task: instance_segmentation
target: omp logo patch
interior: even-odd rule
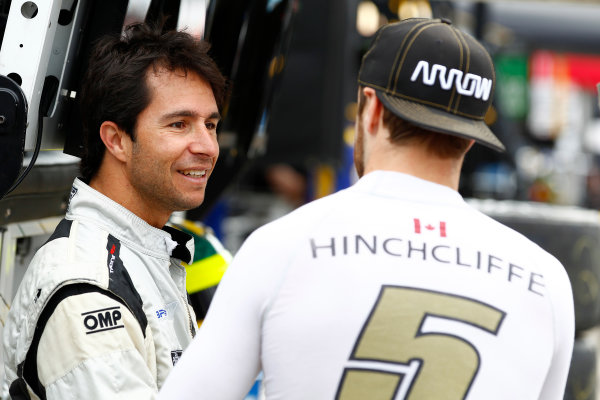
[[[83,318],[83,324],[86,330],[86,334],[92,334],[115,329],[124,328],[122,321],[121,322],[122,316],[119,306],[86,312],[81,314]]]
[[[156,311],[157,318],[159,319],[167,316],[167,311],[163,309],[161,309]]]
[[[492,80],[468,72],[463,79],[463,71],[453,68],[448,71],[448,67],[438,64],[434,64],[430,66],[429,62],[421,60],[415,68],[411,77],[411,81],[416,81],[422,73],[422,83],[429,86],[434,86],[437,80],[443,90],[450,90],[454,85],[460,95],[473,97],[487,101],[491,93],[492,85]]]
[[[176,351],[171,351],[172,361],[173,365],[175,366],[175,365],[179,360],[182,355],[182,350],[174,350]]]

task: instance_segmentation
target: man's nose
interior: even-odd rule
[[[190,144],[190,151],[195,154],[205,154],[209,156],[213,157],[217,156],[219,152],[219,148],[217,138],[215,133],[203,125],[195,130],[192,141]]]

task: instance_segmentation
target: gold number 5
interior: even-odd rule
[[[479,352],[472,343],[453,334],[437,332],[423,332],[422,327],[428,317],[435,317],[462,322],[496,335],[505,315],[503,311],[484,303],[472,299],[445,293],[399,286],[383,286],[374,307],[361,332],[350,357],[351,361],[376,361],[398,365],[405,365],[418,360],[419,368],[407,391],[406,399],[438,399],[453,400],[465,398],[478,371],[480,362]],[[361,368],[346,368],[342,377],[336,398],[340,400],[370,399],[374,400],[393,399],[398,392],[404,374],[381,370]]]

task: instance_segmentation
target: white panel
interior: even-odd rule
[[[61,2],[56,0],[38,0],[34,1],[12,0],[5,32],[0,51],[0,74],[7,76],[12,73],[18,74],[22,81],[21,86],[28,101],[29,109],[27,134],[25,147],[28,151],[34,147],[37,130],[37,115],[40,97],[53,44]],[[31,17],[31,11],[37,7],[37,13]]]
[[[200,38],[204,38],[204,34],[206,19],[206,12],[208,4],[208,0],[181,0],[180,5],[177,25],[177,29],[180,30],[185,29],[186,32],[192,35]]]
[[[13,285],[15,270],[16,244],[17,237],[20,237],[20,228],[15,224],[10,224],[5,227],[0,244],[0,295],[10,304],[14,295],[13,290]]]
[[[124,21],[123,28],[131,24],[144,22],[151,4],[151,0],[129,0]]]

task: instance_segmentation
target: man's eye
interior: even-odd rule
[[[179,121],[170,124],[170,127],[178,129],[183,129],[185,127],[185,123],[181,121]]]
[[[207,122],[205,125],[208,130],[215,130],[217,126],[216,124],[211,122]]]

